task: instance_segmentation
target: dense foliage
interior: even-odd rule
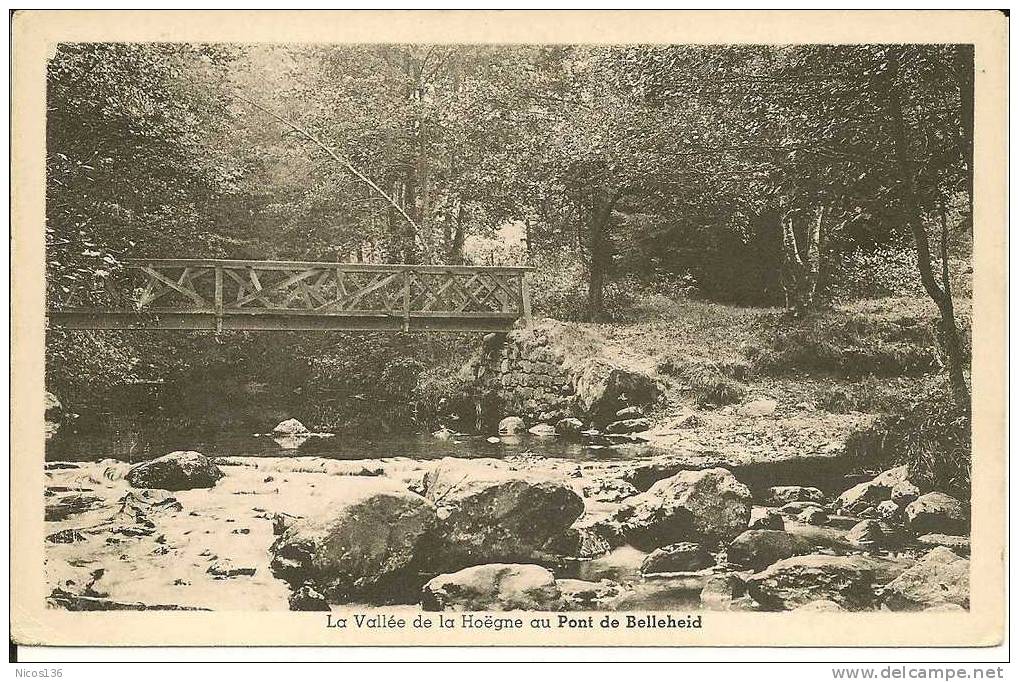
[[[693,295],[745,305],[801,305],[801,282],[809,280],[809,303],[920,290],[917,269],[966,256],[953,244],[968,244],[971,227],[972,52],[962,46],[585,46],[243,46],[168,44],[62,44],[49,65],[47,136],[47,269],[50,304],[129,303],[130,291],[119,279],[122,259],[143,255],[391,262],[527,261],[535,265],[536,310],[567,319],[625,319],[642,300]],[[290,404],[298,388],[322,425],[354,419],[357,401],[402,406],[422,375],[450,354],[449,347],[398,336],[75,334],[50,332],[48,380],[57,391],[84,398],[136,380],[163,380],[182,388],[231,382],[272,386],[250,399]],[[945,254],[916,251],[917,234],[942,234]],[[505,243],[506,227],[521,243]]]

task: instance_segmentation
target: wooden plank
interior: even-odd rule
[[[180,286],[176,283],[164,276],[154,269],[150,267],[143,267],[142,270],[159,281],[165,286],[178,292],[190,298],[197,304],[201,306],[208,306],[208,302],[206,301],[194,291],[185,289]]]
[[[136,306],[140,309],[143,308],[148,304],[154,288],[157,284],[157,280],[149,275],[147,278],[147,282]]]
[[[362,300],[365,296],[378,290],[388,285],[397,279],[399,272],[393,272],[381,278],[377,276],[374,278],[372,283],[356,292],[347,302],[352,310],[355,304]]]
[[[251,301],[257,299],[261,300],[265,303],[267,308],[279,308],[280,306],[273,305],[264,297],[268,294],[282,290],[295,284],[316,274],[316,270],[308,270],[295,274],[266,288],[262,287],[254,270],[250,270],[252,282],[257,291],[238,302],[238,308]]]
[[[299,330],[318,331],[341,330],[365,330],[400,331],[407,325],[409,330],[446,331],[510,331],[516,319],[512,316],[494,315],[449,316],[445,314],[429,315],[410,315],[407,321],[398,316],[376,313],[360,315],[343,314],[327,315],[314,314],[302,309],[288,312],[264,311],[254,314],[224,314],[221,329],[228,330],[273,331]],[[175,312],[141,313],[133,310],[97,313],[93,310],[79,311],[51,311],[48,315],[50,324],[69,329],[205,330],[213,331],[217,328],[216,315],[211,312],[196,313],[192,310]]]
[[[442,273],[452,270],[465,274],[477,271],[511,273],[523,272],[535,270],[532,266],[481,266],[437,265],[418,265],[375,263],[339,263],[315,261],[288,261],[209,259],[146,259],[126,261],[130,267],[141,267],[148,265],[159,267],[199,267],[210,268],[219,265],[227,268],[269,270],[340,268],[348,272],[395,272],[408,269],[424,272]]]

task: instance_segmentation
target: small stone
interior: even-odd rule
[[[823,612],[835,612],[846,611],[843,607],[834,601],[826,600],[815,600],[793,609],[794,611]]]
[[[243,576],[251,576],[255,574],[256,569],[252,567],[238,567],[228,560],[222,559],[214,562],[207,570],[208,573],[219,579]]]
[[[679,542],[655,550],[646,556],[641,565],[640,570],[642,575],[681,572],[694,572],[712,566],[715,562],[711,555],[698,543],[688,542]]]
[[[528,429],[528,432],[539,437],[551,437],[556,435],[556,428],[550,425],[543,423],[539,423]]]
[[[491,437],[486,438],[486,442],[493,444],[497,444],[501,442],[500,438],[495,436]]]
[[[498,433],[505,435],[512,435],[523,432],[525,429],[525,424],[522,418],[515,416],[507,416],[500,421],[498,427]]]
[[[455,432],[452,430],[444,427],[436,431],[431,434],[434,439],[446,441],[451,440],[455,436]]]
[[[768,489],[764,496],[763,503],[768,505],[779,506],[792,502],[814,502],[819,504],[824,502],[825,497],[823,492],[819,489],[815,487],[795,486],[775,486]]]
[[[634,419],[644,417],[645,415],[644,411],[639,406],[630,406],[618,410],[615,415],[617,419],[621,420]]]
[[[442,574],[431,580],[424,586],[422,596],[422,608],[427,611],[441,611],[446,610],[467,611],[553,610],[559,605],[561,594],[552,572],[541,566],[525,564],[485,564],[468,568],[449,574]]]
[[[878,520],[865,520],[860,522],[847,532],[845,538],[847,542],[868,549],[879,549],[894,544],[895,535],[891,528]]]
[[[901,515],[902,510],[898,503],[892,500],[885,500],[877,505],[876,510],[877,517],[888,521],[897,520]]]
[[[904,507],[915,500],[920,496],[920,489],[908,480],[897,483],[891,490],[891,500],[901,507]]]
[[[784,520],[782,516],[778,511],[768,508],[757,507],[752,510],[748,527],[752,530],[784,530]]]
[[[280,434],[304,434],[310,431],[297,419],[292,418],[281,422],[273,429],[273,433]]]
[[[211,488],[224,476],[223,472],[205,456],[195,451],[175,451],[152,460],[135,465],[126,474],[125,478],[134,488],[152,488],[177,491],[199,488]]]
[[[727,542],[746,529],[751,510],[751,494],[748,488],[734,477],[727,469],[716,467],[710,469],[683,471],[655,483],[645,492],[631,498],[615,513],[630,544],[646,551],[681,541],[702,540]]]
[[[778,405],[777,401],[772,399],[758,399],[740,405],[737,409],[737,413],[743,416],[749,416],[753,417],[766,416],[773,414],[776,410]]]
[[[796,517],[799,522],[811,525],[822,525],[828,521],[828,514],[822,508],[808,508],[803,511]]]
[[[705,608],[713,610],[730,610],[738,600],[746,596],[746,583],[740,576],[733,573],[713,575],[706,580],[700,592],[701,605]]]
[[[560,579],[555,581],[561,595],[561,601],[560,608],[564,610],[608,610],[625,595],[624,589],[619,583],[607,579],[603,579],[597,582],[574,579]]]
[[[559,435],[565,437],[579,437],[583,430],[583,423],[577,418],[568,417],[560,420],[556,423],[555,432]]]
[[[750,577],[748,581],[748,592],[752,598],[766,608],[778,610],[791,609],[818,600],[832,601],[849,610],[860,610],[868,608],[873,604],[875,572],[870,562],[860,557],[813,554],[787,558]]]
[[[329,605],[324,596],[309,585],[304,585],[292,594],[289,599],[289,608],[293,611],[330,611]]]

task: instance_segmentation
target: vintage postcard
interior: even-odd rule
[[[24,11],[13,15],[12,637],[17,644],[74,645],[991,646],[1003,639],[1005,580],[1006,15],[990,11],[639,12],[445,11]]]

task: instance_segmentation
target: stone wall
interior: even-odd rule
[[[506,334],[487,335],[481,349],[464,369],[464,378],[471,382],[486,424],[498,421],[502,416],[517,415],[528,421],[553,423],[562,417],[578,417],[587,423],[602,424],[612,419],[618,409],[631,405],[648,405],[654,402],[659,393],[655,374],[650,364],[605,341],[593,327],[542,320],[531,329],[516,329]]]

